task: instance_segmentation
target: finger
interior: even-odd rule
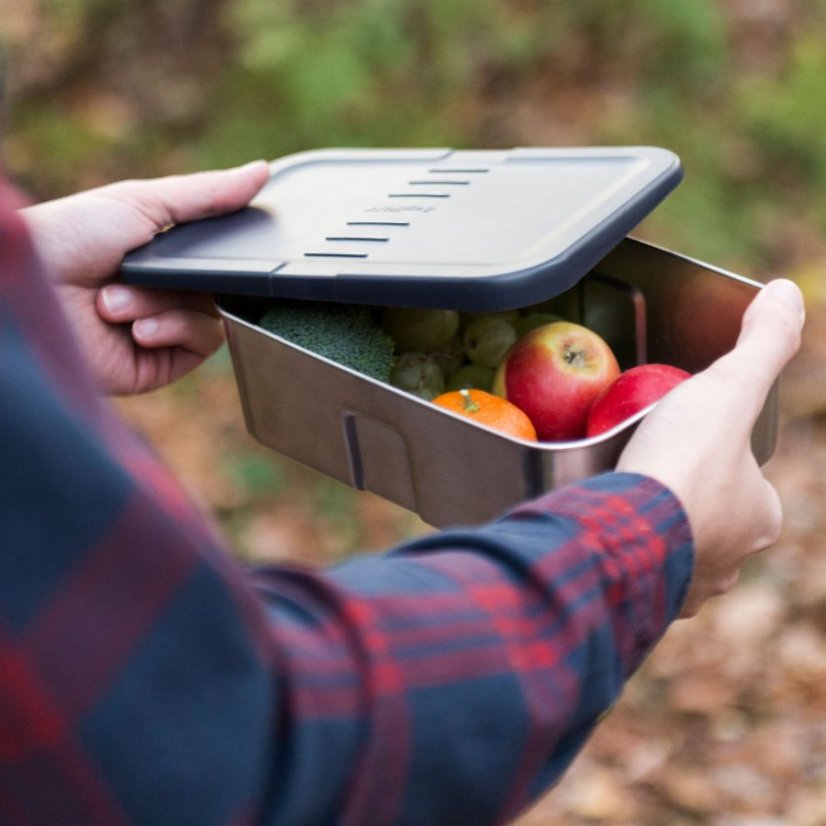
[[[195,311],[176,309],[153,316],[136,320],[132,326],[132,334],[135,342],[146,348],[182,348],[205,358],[214,352],[223,343],[223,327],[219,320],[211,316]]]
[[[185,175],[177,175],[145,181],[130,181],[113,184],[105,188],[108,195],[128,201],[136,207],[160,230],[170,225],[232,212],[246,206],[269,178],[269,166],[266,161],[260,160],[233,169],[201,172]]]
[[[769,283],[759,292],[744,314],[740,336],[734,349],[716,362],[707,372],[722,386],[736,386],[744,409],[756,417],[768,393],[781,371],[799,349],[804,319],[803,295],[793,281],[778,279]]]
[[[194,291],[173,291],[144,289],[120,283],[113,283],[107,285],[98,292],[96,306],[101,317],[112,323],[124,323],[151,316],[175,309],[191,310],[217,317],[217,311],[211,294]]]

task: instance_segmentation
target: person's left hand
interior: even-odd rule
[[[262,160],[235,169],[205,172],[141,181],[124,181],[20,210],[37,250],[57,288],[58,295],[102,390],[112,394],[135,394],[164,386],[197,366],[220,345],[224,337],[211,295],[195,292],[146,290],[115,281],[124,253],[150,241],[154,235],[170,225],[231,212],[244,207],[268,179],[268,164]]]

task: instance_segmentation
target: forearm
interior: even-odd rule
[[[278,737],[307,758],[289,766],[295,773],[288,787],[317,790],[315,795],[277,801],[285,822],[321,822],[325,811],[338,811],[346,823],[494,823],[508,819],[558,777],[584,742],[598,716],[616,700],[626,680],[678,612],[690,576],[692,557],[690,535],[682,511],[669,493],[651,480],[615,473],[522,506],[497,523],[481,529],[438,533],[410,543],[388,556],[358,558],[325,575],[277,570],[263,575],[262,588],[271,607],[274,637],[278,638],[286,706],[295,711]],[[312,813],[303,808],[314,803],[321,807]]]

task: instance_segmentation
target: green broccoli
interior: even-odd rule
[[[385,383],[389,378],[394,359],[394,341],[374,322],[372,310],[368,307],[346,305],[324,302],[282,301],[265,311],[258,324],[266,330],[292,343]]]

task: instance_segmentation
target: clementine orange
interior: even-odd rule
[[[527,415],[517,406],[503,398],[479,389],[462,389],[445,393],[435,398],[433,403],[466,417],[480,424],[523,439],[536,441],[537,437],[536,430]]]

